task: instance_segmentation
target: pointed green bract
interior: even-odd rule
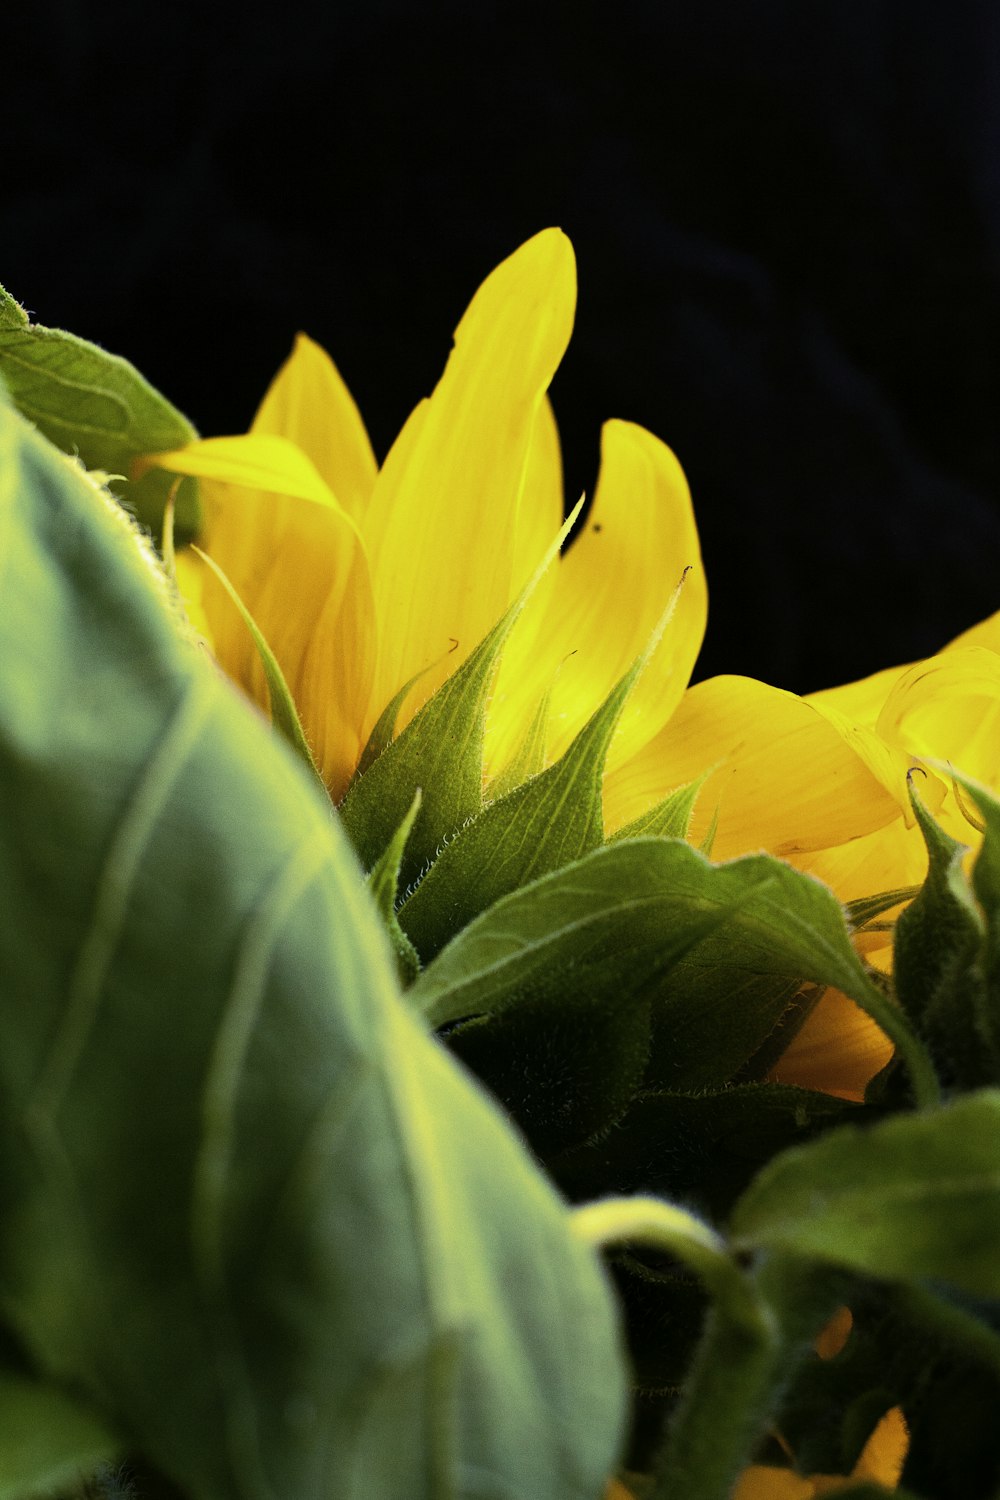
[[[403,984],[410,984],[419,972],[420,962],[415,950],[398,923],[396,912],[400,870],[407,841],[420,807],[421,793],[418,789],[405,818],[384,853],[367,878],[368,888],[385,925],[395,956],[400,979]]]
[[[602,781],[608,746],[639,670],[637,665],[620,681],[555,764],[488,806],[462,829],[440,855],[402,909],[399,919],[425,962],[434,956],[453,934],[507,894],[597,848],[603,840]]]
[[[737,1206],[732,1219],[733,1234],[742,1248],[775,1251],[821,1260],[879,1278],[920,1281],[930,1277],[975,1294],[1000,1298],[1000,1090],[969,1094],[950,1105],[918,1115],[896,1117],[862,1132],[854,1127],[839,1128],[818,1141],[783,1154],[765,1168]]]
[[[581,507],[579,502],[520,594],[487,636],[421,708],[399,736],[386,745],[364,774],[352,783],[339,810],[345,828],[365,869],[372,869],[402,821],[418,788],[423,792],[421,806],[408,843],[402,874],[404,883],[411,883],[460,827],[482,808],[483,744],[488,698],[502,650],[520,613],[571,528]]]
[[[910,794],[912,806],[928,851],[928,873],[922,889],[896,922],[893,965],[894,983],[899,1000],[925,1037],[948,1083],[967,1088],[1000,1081],[1000,1054],[995,1049],[983,965],[986,932],[983,917],[962,866],[967,847],[950,837],[935,821],[920,798],[911,775]]]
[[[564,1500],[599,1494],[620,1448],[624,1388],[615,1314],[595,1256],[570,1233],[568,1214],[497,1112],[402,1006],[379,921],[327,803],[304,770],[177,629],[160,568],[118,507],[9,409],[0,416],[0,832],[4,982],[0,998],[0,1316],[47,1384],[76,1392],[186,1494],[230,1500],[277,1495],[316,1500],[353,1493],[391,1500],[435,1500],[473,1484],[484,1492]]]
[[[613,834],[609,842],[645,836],[654,836],[683,839],[687,837],[689,826],[698,795],[710,772],[706,772],[703,776],[673,791],[659,803]]]
[[[972,869],[972,887],[985,918],[986,929],[982,952],[982,968],[986,992],[978,1010],[977,1031],[989,1058],[990,1082],[1000,1082],[1000,801],[992,791],[948,766],[947,770],[956,784],[966,792],[982,816],[984,828],[982,842]]]
[[[518,750],[500,775],[489,785],[487,794],[490,801],[503,797],[520,785],[541,772],[544,766],[546,741],[551,698],[551,688],[541,700]]]
[[[192,424],[126,360],[72,334],[30,322],[23,308],[0,286],[0,372],[14,404],[39,430],[62,450],[79,456],[88,468],[124,478],[126,487],[115,481],[122,498],[154,535],[159,535],[171,477],[158,472],[131,481],[133,462],[147,454],[179,448],[198,436]],[[182,485],[178,501],[178,531],[186,538],[194,533],[198,518],[195,486]]]
[[[57,1493],[70,1491],[102,1462],[116,1457],[122,1445],[105,1423],[63,1391],[9,1370],[0,1371],[0,1500],[42,1500]]]
[[[272,724],[321,784],[322,778],[307,741],[291,693],[279,664],[255,620],[226,574],[212,558],[194,545],[191,550],[196,553],[209,568],[225,590],[252,637],[267,683]]]

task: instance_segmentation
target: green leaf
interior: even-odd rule
[[[173,478],[160,472],[132,481],[133,463],[146,454],[178,448],[198,436],[193,426],[126,360],[68,332],[31,323],[23,309],[0,286],[0,373],[17,408],[63,451],[77,455],[87,467],[128,481],[120,492],[136,515],[155,535],[159,535],[165,502]],[[195,533],[198,518],[195,486],[190,484],[181,487],[178,499],[178,531],[185,538]]]
[[[268,690],[272,725],[322,785],[322,777],[309,746],[290,691],[280,666],[258,625],[224,571],[211,557],[195,545],[191,549],[208,566],[230,598],[251,636],[264,672]]]
[[[832,1096],[782,1084],[744,1084],[695,1094],[642,1089],[609,1133],[554,1161],[550,1168],[559,1187],[571,1201],[586,1200],[612,1191],[652,1193],[679,1202],[718,1223],[725,1219],[758,1170],[779,1153],[864,1112],[861,1106]]]
[[[396,960],[400,981],[405,984],[411,983],[420,969],[419,959],[412,945],[400,927],[396,915],[396,907],[400,870],[406,845],[420,806],[421,795],[418,789],[407,814],[383,855],[367,878],[368,888],[385,925]]]
[[[73,1486],[105,1460],[114,1458],[121,1447],[119,1440],[93,1412],[62,1391],[26,1376],[6,1370],[0,1372],[0,1500],[33,1500]]]
[[[523,590],[486,637],[415,715],[406,728],[379,753],[366,772],[351,783],[340,809],[343,824],[365,869],[372,869],[404,818],[418,788],[422,791],[422,804],[408,843],[402,874],[404,884],[413,881],[448,838],[482,807],[483,742],[487,702],[501,652],[523,607],[569,531],[581,505],[576,506]],[[380,725],[391,714],[390,731],[409,685],[398,693],[379,720]]]
[[[434,1025],[495,1011],[565,987],[565,975],[570,964],[576,989],[589,995],[633,996],[665,978],[673,966],[698,943],[698,964],[708,969],[721,965],[728,973],[811,981],[839,988],[870,1012],[908,1054],[923,1087],[930,1089],[926,1059],[894,1007],[875,989],[852,948],[840,906],[827,888],[768,855],[752,856],[716,866],[681,841],[642,839],[607,845],[504,899],[458,934],[422,974],[411,994],[412,1001]],[[741,1042],[744,1060],[758,1046],[777,1019],[773,1012]],[[690,1017],[701,1047],[704,1017]],[[406,903],[400,918],[413,937]],[[727,1021],[739,1026],[737,1015],[727,1015]]]
[[[432,1500],[467,1490],[559,1500],[598,1495],[619,1451],[625,1393],[614,1308],[595,1256],[571,1234],[568,1213],[496,1110],[402,1006],[379,921],[329,807],[298,762],[174,626],[162,573],[121,510],[10,410],[0,417],[0,890],[4,980],[0,1009],[0,1314],[42,1379],[78,1392],[180,1489],[215,1500],[320,1499],[351,1493],[387,1500]]]
[[[936,823],[919,796],[910,773],[910,800],[928,851],[929,867],[924,886],[896,923],[893,970],[896,993],[928,1043],[947,1082],[963,1089],[1000,1081],[1000,1055],[994,1051],[982,957],[985,943],[985,922],[962,866],[967,846],[953,839]]]
[[[503,897],[534,880],[571,863],[603,843],[602,783],[608,749],[631,692],[662,636],[675,607],[679,586],[644,650],[554,764],[471,817],[439,855],[400,912],[401,924],[425,962],[432,958],[454,934]]]
[[[893,1118],[863,1132],[854,1126],[834,1130],[820,1140],[784,1154],[765,1168],[733,1212],[732,1231],[744,1248],[774,1250],[814,1258],[885,1279],[909,1281],[935,1278],[976,1294],[1000,1297],[1000,1261],[995,1250],[1000,1237],[1000,1091],[983,1091],[922,1115]]]

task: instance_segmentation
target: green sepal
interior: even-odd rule
[[[400,711],[409,694],[426,672],[430,670],[430,665],[415,674],[396,692],[379,716],[368,737],[350,782],[351,787],[365,774],[393,740]]]
[[[540,701],[521,743],[511,760],[499,775],[487,787],[486,796],[488,801],[498,800],[544,770],[546,740],[551,699],[551,688]]]
[[[197,437],[194,426],[126,360],[68,332],[31,323],[21,306],[0,286],[0,371],[15,406],[56,446],[79,457],[86,467],[109,476],[110,487],[152,533],[158,537],[172,476],[154,472],[133,480],[133,464],[144,456],[181,447]],[[199,522],[196,486],[182,484],[177,503],[179,537],[186,539],[196,534]]]
[[[610,836],[609,843],[644,836],[686,839],[697,798],[710,772],[706,773],[691,782],[674,790],[658,804]]]
[[[384,923],[396,960],[397,969],[401,983],[406,986],[412,983],[420,969],[419,957],[397,920],[396,911],[400,870],[406,845],[420,807],[421,793],[418,789],[406,815],[386,849],[367,877],[367,885]]]
[[[431,866],[400,913],[400,921],[426,963],[461,929],[504,896],[600,847],[604,838],[602,787],[607,752],[633,688],[659,641],[676,605],[676,590],[646,647],[552,766],[487,806],[464,825]]]
[[[744,1249],[790,1253],[891,1280],[912,1281],[934,1278],[978,1295],[1000,1298],[1000,1091],[984,1090],[922,1114],[893,1117],[863,1132],[852,1126],[834,1130],[818,1141],[785,1153],[765,1167],[733,1211],[733,1233]]]
[[[962,865],[968,847],[951,837],[938,825],[919,796],[911,773],[909,780],[910,801],[928,852],[928,872],[921,890],[896,922],[893,973],[896,995],[927,1041],[946,1084],[966,1089],[1000,1081],[1000,1054],[996,1053],[994,1029],[990,1023],[983,960],[986,932],[984,919]]]
[[[606,997],[610,1005],[622,994],[637,998],[653,985],[662,986],[671,968],[698,943],[697,965],[722,968],[733,978],[761,976],[826,984],[844,991],[882,1024],[911,1061],[919,1083],[931,1097],[935,1082],[922,1049],[896,1008],[877,990],[853,950],[839,903],[827,888],[771,856],[755,854],[717,866],[682,841],[648,838],[600,846],[571,866],[557,870],[508,895],[462,930],[423,972],[410,998],[434,1025],[530,1003],[533,998],[566,991],[569,973],[575,994]],[[779,995],[762,1016],[741,1019],[734,1006],[725,1019],[741,1038],[726,1037],[724,1076],[730,1076],[760,1045],[777,1022],[784,1004]],[[705,1021],[685,1011],[682,989],[675,999],[677,1025],[693,1036],[688,1054],[695,1059],[704,1052]],[[424,957],[418,929],[407,918],[415,897],[402,908],[400,921]],[[713,989],[717,1006],[726,1007],[725,987]],[[545,779],[541,776],[527,786],[526,793]],[[452,847],[459,849],[472,829]]]
[[[61,1389],[21,1373],[5,1369],[0,1371],[0,1500],[40,1500],[71,1489],[102,1463],[116,1459],[123,1445],[102,1417]]]
[[[947,771],[956,785],[969,793],[982,816],[983,838],[972,869],[971,879],[972,889],[985,918],[986,929],[981,958],[986,992],[978,1011],[976,1029],[984,1054],[984,1068],[988,1069],[991,1082],[1000,1083],[1000,801],[993,792],[950,766],[938,766],[942,772]]]
[[[405,885],[413,882],[448,839],[481,809],[483,747],[486,713],[490,690],[502,650],[521,611],[567,535],[580,509],[576,506],[526,585],[492,630],[414,716],[401,733],[384,746],[365,773],[352,782],[338,812],[364,869],[371,869],[404,819],[418,787],[422,790],[422,803],[406,849],[401,877]],[[381,717],[390,714],[393,725],[399,705],[395,698]],[[410,683],[396,697],[406,696]]]
[[[920,886],[916,885],[877,893],[867,897],[857,898],[844,904],[845,914],[852,932],[859,933],[880,926],[879,920],[885,913],[902,904],[911,901],[920,890]],[[887,923],[887,928],[896,925]]]
[[[209,568],[229,596],[251,636],[263,669],[268,689],[272,725],[322,785],[322,777],[306,738],[292,695],[280,666],[262,632],[234,586],[220,566],[207,554],[195,545],[192,550]]]

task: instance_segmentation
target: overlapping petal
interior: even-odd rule
[[[456,332],[454,349],[438,386],[404,429],[378,476],[366,518],[377,617],[392,624],[383,632],[372,697],[372,721],[404,681],[430,666],[400,720],[404,721],[490,630],[524,578],[515,575],[521,560],[517,526],[531,441],[542,399],[569,340],[575,308],[575,263],[569,241],[557,230],[546,230],[526,243],[491,274],[476,293]]]
[[[558,756],[646,645],[685,569],[689,570],[667,630],[630,699],[609,754],[609,765],[621,764],[656,733],[669,718],[686,687],[703,638],[707,611],[707,590],[688,487],[679,463],[669,447],[639,425],[618,420],[606,423],[602,432],[601,466],[592,509],[584,529],[558,563],[544,611],[531,606],[508,647],[490,725],[487,753],[489,763],[499,767],[514,748],[512,726],[524,723],[547,692],[552,691],[549,742],[549,758]]]
[[[721,859],[760,849],[784,856],[829,847],[886,825],[899,816],[899,803],[836,724],[804,699],[748,678],[723,675],[697,684],[684,695],[675,713],[659,734],[605,781],[605,816],[609,830],[623,826],[672,790],[715,768],[703,787],[691,832],[695,841],[704,835],[717,810],[719,817],[714,855]],[[900,755],[900,774],[905,789],[906,756]]]
[[[277,435],[295,443],[310,460],[333,494],[356,522],[362,522],[377,476],[377,463],[358,407],[328,353],[303,333],[298,334],[292,352],[274,378],[259,407],[251,427],[253,434]]]
[[[306,456],[288,439],[266,433],[206,441],[154,457],[161,468],[201,478],[205,522],[202,545],[233,585],[260,628],[278,660],[299,710],[314,756],[334,797],[341,795],[360,754],[364,713],[369,695],[376,647],[375,620],[366,553],[359,531]],[[250,636],[221,585],[205,570],[197,602],[207,622],[215,653],[230,674],[263,706],[268,702],[263,672]],[[191,581],[191,564],[180,576]]]

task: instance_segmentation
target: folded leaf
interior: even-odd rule
[[[0,286],[0,373],[15,405],[47,437],[64,451],[78,455],[87,467],[129,480],[134,460],[149,452],[177,447],[198,436],[190,422],[126,360],[68,332],[31,323],[21,306]],[[128,502],[140,519],[158,536],[170,480],[162,475],[150,475],[128,485]],[[190,536],[197,519],[194,487],[184,486],[178,499],[178,530]]]
[[[379,922],[327,804],[302,769],[176,629],[162,575],[119,508],[7,408],[0,411],[0,776],[0,928],[5,980],[0,1006],[0,1313],[45,1381],[84,1394],[126,1440],[198,1500],[326,1500],[341,1493],[414,1500],[472,1491],[545,1500],[591,1500],[615,1464],[622,1422],[623,1380],[612,1306],[595,1257],[570,1234],[567,1214],[498,1114],[402,1007]]]
[[[853,1126],[835,1130],[821,1140],[782,1155],[765,1168],[733,1212],[732,1231],[744,1248],[776,1250],[823,1260],[874,1276],[905,1281],[934,1278],[979,1295],[1000,1297],[1000,1090],[971,1094],[946,1107],[886,1121],[863,1133]]]

